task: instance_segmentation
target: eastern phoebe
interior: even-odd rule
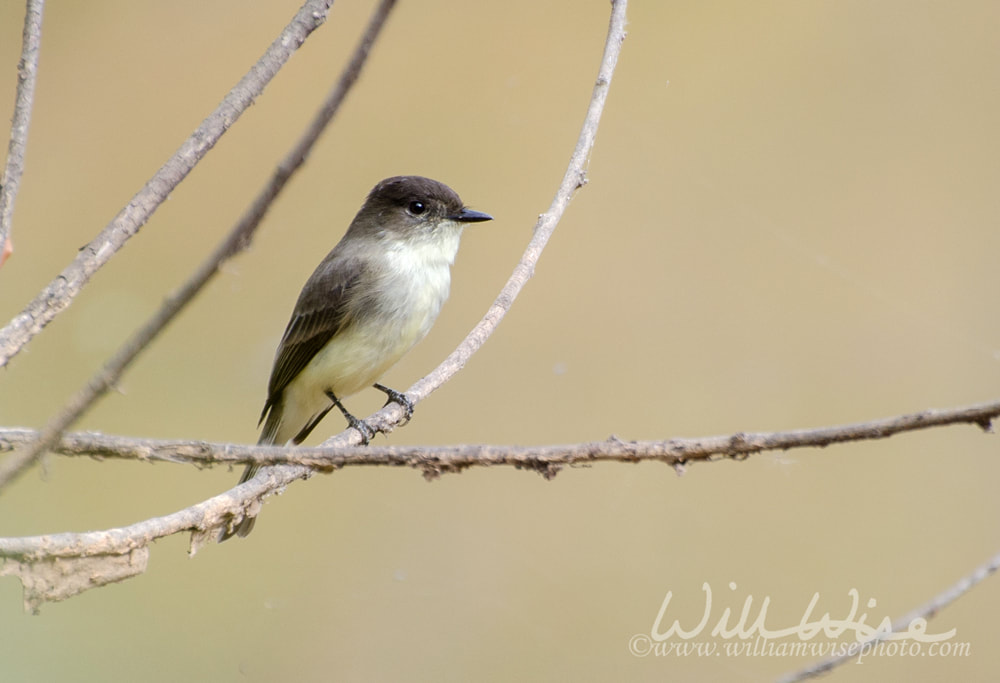
[[[258,445],[299,445],[335,405],[367,444],[375,430],[348,412],[340,400],[371,385],[387,394],[389,402],[398,402],[410,416],[413,406],[405,395],[375,382],[429,331],[449,293],[450,272],[465,224],[493,220],[490,215],[466,208],[457,194],[443,183],[419,176],[397,176],[382,181],[373,188],[342,239],[315,269],[303,288],[275,356],[266,402],[259,421],[264,424]],[[235,534],[246,536],[253,529],[255,517],[247,517],[220,534],[220,542]],[[249,464],[240,479],[240,484],[253,478],[259,467]]]

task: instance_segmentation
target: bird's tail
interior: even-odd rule
[[[273,406],[268,414],[257,445],[274,445],[280,423],[281,410],[275,410]],[[246,537],[253,530],[256,520],[255,516],[246,515],[238,523],[231,527],[225,527],[218,537],[220,543],[235,535]],[[262,467],[256,464],[249,464],[245,469],[238,483],[242,484],[253,478]]]
[[[228,528],[224,529],[219,538],[219,542],[225,541],[234,535],[245,537],[253,530],[256,520],[255,516],[246,515],[239,523],[232,528]],[[255,464],[251,464],[246,467],[238,483],[239,484],[245,483],[254,477],[261,466]]]

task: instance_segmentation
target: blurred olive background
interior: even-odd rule
[[[952,3],[878,2],[637,2],[588,175],[525,290],[495,335],[454,380],[419,405],[414,421],[378,444],[544,444],[608,438],[662,438],[824,426],[996,399],[1000,380],[996,261],[1000,244],[1000,4]],[[411,470],[353,469],[315,478],[268,500],[254,535],[188,556],[186,537],[158,542],[143,576],[24,614],[17,580],[0,579],[0,660],[5,681],[78,680],[765,680],[810,662],[799,657],[634,657],[628,639],[649,630],[667,590],[674,595],[665,623],[697,624],[704,609],[703,582],[715,591],[712,624],[752,594],[756,613],[767,596],[769,628],[795,626],[817,591],[817,615],[847,616],[854,587],[872,624],[920,605],[987,559],[1000,546],[997,441],[972,427],[955,427],[873,442],[691,466],[682,478],[667,466],[607,464],[564,471],[552,481],[510,469],[473,470],[429,483]],[[384,379],[402,390],[436,365],[482,315],[509,274],[559,183],[589,100],[607,25],[608,2],[401,2],[335,124],[271,212],[249,252],[233,261],[77,427],[115,434],[253,443],[273,353],[300,287],[379,179],[407,172],[439,178],[496,221],[468,229],[453,274],[452,296],[432,333]],[[111,219],[255,61],[297,10],[298,2],[199,1],[51,3],[46,9],[39,82],[25,175],[15,214],[15,254],[0,272],[0,321],[11,319]],[[128,245],[1,375],[0,425],[41,426],[220,241],[312,115],[365,25],[373,3],[341,3],[252,107]],[[113,528],[180,509],[234,485],[237,471],[50,457],[0,495],[0,536]],[[829,680],[996,680],[1000,665],[992,650],[1000,584],[993,578],[941,613],[928,629],[972,644],[968,658],[896,657],[843,666]],[[0,4],[0,113],[11,115],[23,12],[19,2]],[[366,391],[347,402],[361,416],[381,406],[382,394]],[[316,444],[344,426],[331,414],[309,441]]]

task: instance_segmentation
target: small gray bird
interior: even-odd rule
[[[466,208],[457,194],[441,182],[418,176],[397,176],[376,184],[341,240],[323,260],[304,285],[277,351],[261,418],[263,428],[257,444],[300,444],[335,405],[367,444],[375,431],[347,411],[340,400],[372,385],[412,414],[412,405],[405,395],[375,382],[428,333],[449,293],[451,268],[457,253],[461,234],[466,224],[492,220],[490,215]],[[256,517],[245,517],[236,525],[221,532],[220,543],[235,534],[246,536],[253,528]],[[239,483],[246,482],[256,474],[258,466],[248,465]]]

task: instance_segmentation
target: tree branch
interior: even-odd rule
[[[852,646],[842,655],[825,659],[778,679],[778,683],[794,683],[821,675],[871,649],[872,646],[887,639],[891,634],[906,631],[915,620],[932,618],[943,609],[961,597],[974,587],[997,572],[1000,567],[1000,552],[968,575],[937,595],[933,599],[893,622],[891,630],[867,641]]]
[[[733,435],[641,441],[624,441],[616,437],[597,442],[541,446],[460,445],[448,446],[323,446],[315,448],[223,444],[200,441],[162,440],[113,436],[90,432],[65,434],[52,448],[61,455],[194,464],[199,466],[248,464],[269,465],[294,465],[325,473],[351,466],[393,466],[420,469],[428,479],[474,467],[508,466],[536,471],[551,479],[562,467],[608,461],[631,462],[655,461],[679,468],[693,462],[727,458],[741,460],[753,454],[886,438],[902,433],[959,424],[974,424],[989,432],[992,420],[1000,416],[1000,401],[944,410],[931,410],[860,423],[782,432],[737,433]],[[0,452],[16,449],[36,437],[36,432],[26,429],[0,428]]]
[[[14,207],[23,172],[28,134],[31,118],[41,45],[41,32],[44,4],[44,0],[29,0],[26,4],[22,51],[18,66],[18,82],[7,157],[3,175],[0,181],[0,266],[8,252]]]
[[[180,289],[165,300],[158,311],[124,343],[96,374],[51,418],[33,442],[26,443],[18,453],[0,464],[0,489],[35,461],[110,388],[114,386],[131,363],[219,271],[223,263],[248,248],[257,229],[271,205],[297,170],[302,166],[319,137],[339,109],[347,94],[358,78],[369,53],[396,0],[382,0],[373,15],[365,32],[340,77],[305,132],[277,167],[271,178],[230,232]]]
[[[333,0],[306,0],[304,5],[260,59],[228,94],[219,105],[119,213],[78,255],[29,305],[0,331],[0,367],[2,367],[57,315],[67,308],[85,284],[147,221],[156,209],[255,100],[278,71],[311,33],[324,22]]]

